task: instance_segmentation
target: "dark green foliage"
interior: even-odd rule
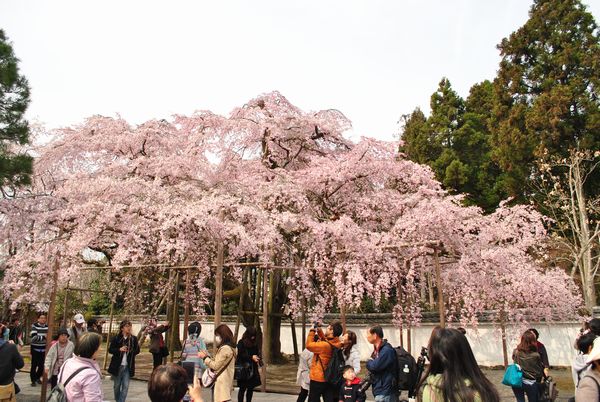
[[[0,187],[29,184],[32,171],[32,158],[27,155],[13,152],[13,146],[18,145],[23,145],[29,142],[29,130],[28,123],[24,118],[24,114],[29,103],[29,89],[27,81],[19,72],[17,64],[19,60],[15,57],[12,47],[2,30],[0,30]]]
[[[495,82],[485,81],[473,86],[467,99],[463,101],[452,89],[447,79],[442,79],[437,90],[431,97],[431,114],[427,119],[419,109],[404,118],[404,143],[400,150],[411,160],[431,166],[437,178],[449,191],[466,193],[466,203],[478,205],[487,211],[493,210],[501,200],[510,196],[518,202],[526,202],[534,197],[530,181],[535,177],[537,160],[544,155],[565,157],[572,148],[595,150],[600,149],[600,44],[598,28],[592,16],[579,0],[536,0],[530,11],[530,17],[524,26],[503,40],[499,46],[502,58]],[[593,177],[587,184],[587,190],[597,194],[600,190],[600,177]]]
[[[418,108],[410,115],[404,117],[403,146],[399,149],[411,160],[431,166],[438,180],[450,191],[467,194],[466,203],[480,206],[487,211],[495,208],[504,195],[499,184],[503,178],[500,171],[491,158],[490,134],[489,125],[494,96],[492,83],[487,81],[473,86],[466,102],[453,90],[448,79],[444,78],[440,82],[438,89],[431,97],[431,116],[427,119]]]
[[[530,195],[529,182],[531,178],[535,159],[541,157],[547,148],[549,155],[567,156],[570,148],[600,150],[600,104],[598,98],[598,91],[600,87],[600,46],[598,28],[592,16],[579,0],[536,0],[530,11],[530,17],[524,26],[503,40],[498,47],[502,58],[497,78],[494,82],[497,103],[494,108],[493,119],[493,134],[494,156],[506,174],[505,185],[510,194],[522,199]]]

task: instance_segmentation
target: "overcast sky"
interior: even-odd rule
[[[448,77],[459,94],[466,97],[471,84],[494,77],[499,61],[496,45],[525,22],[531,1],[511,0],[294,1],[271,0],[235,1],[124,1],[0,0],[0,25],[13,43],[23,73],[29,80],[33,93],[28,115],[52,128],[74,124],[93,114],[112,116],[119,114],[132,123],[138,124],[152,118],[168,118],[173,114],[189,114],[198,109],[208,109],[223,115],[261,93],[278,90],[294,104],[306,110],[336,108],[352,119],[354,136],[364,135],[385,139],[397,138],[400,117],[418,106],[428,112],[430,96],[443,76]],[[600,0],[585,0],[596,20],[600,22]]]

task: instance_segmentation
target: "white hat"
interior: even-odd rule
[[[79,313],[75,315],[73,319],[76,323],[81,324],[85,322],[85,320],[82,314]]]
[[[586,362],[588,364],[596,360],[600,360],[600,342],[599,340],[600,338],[596,338],[593,343],[593,345],[592,349],[588,355]]]

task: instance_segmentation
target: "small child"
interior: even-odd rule
[[[355,372],[353,366],[347,365],[343,368],[343,375],[344,381],[340,388],[339,397],[339,402],[363,402],[367,399],[365,393],[360,391],[360,378],[357,377]]]

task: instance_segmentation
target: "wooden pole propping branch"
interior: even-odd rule
[[[499,316],[501,317],[500,321],[501,331],[502,344],[503,358],[504,367],[506,368],[508,365],[508,352],[507,348],[506,329],[506,316],[504,312]]]
[[[400,347],[404,347],[403,323],[403,316],[400,322],[399,329]],[[398,303],[401,303],[403,298],[402,293],[402,287],[401,283],[398,283],[397,288],[397,295]]]
[[[183,338],[184,342],[186,340],[188,335],[189,317],[189,308],[190,298],[191,290],[190,292],[191,282],[190,272],[189,269],[186,273],[185,293],[184,306],[184,319]]]
[[[267,366],[270,362],[270,340],[268,324],[268,298],[269,280],[268,276],[269,272],[265,267],[263,270],[263,329],[262,352],[262,356],[264,363],[261,369],[263,378],[261,388],[262,392],[266,392],[267,374]]]
[[[307,298],[303,297],[302,302],[302,350],[304,350],[306,346],[306,335],[307,337],[306,329],[307,325],[306,324],[306,299]]]
[[[221,323],[222,308],[223,286],[223,275],[224,253],[224,245],[222,241],[219,241],[218,245],[217,256],[217,260],[216,275],[215,279],[216,283],[215,296],[215,307],[214,326],[215,330]],[[214,354],[216,354],[217,347],[216,346],[216,339],[212,342],[214,346],[213,349]]]
[[[235,330],[234,335],[234,339],[237,343],[238,338],[241,321],[242,314],[244,305],[244,298],[246,293],[247,281],[250,271],[244,271],[243,274],[240,294],[238,302],[238,314],[237,314]]]
[[[111,338],[111,334],[114,316],[114,296],[111,291],[109,295],[111,302],[110,307],[110,311],[109,324],[107,334],[107,342],[104,359],[103,364],[103,370],[107,369],[108,362],[109,348],[108,346],[110,342]],[[110,286],[112,275],[112,271],[109,271],[108,280],[109,286]]]
[[[51,293],[49,309],[48,314],[48,331],[46,337],[46,344],[45,349],[47,352],[50,348],[53,337],[54,323],[54,313],[56,302],[56,297],[58,282],[58,277],[60,264],[59,262],[60,256],[59,253],[56,257],[53,268],[52,290]],[[46,402],[46,394],[48,379],[44,369],[44,371],[42,378],[42,386],[40,398],[40,402]]]
[[[441,280],[441,276],[439,258],[439,250],[436,248],[434,251],[434,263],[435,269],[436,283],[438,295],[438,310],[440,318],[440,327],[445,328],[445,303],[443,289],[443,285]]]
[[[178,315],[179,284],[180,275],[178,270],[175,276],[175,280],[173,296],[173,308],[171,320],[172,326],[170,329],[170,335],[169,344],[170,352],[169,361],[172,363],[174,359],[175,349],[175,336],[178,332],[179,320],[177,319]]]
[[[66,288],[64,290],[63,310],[63,317],[62,326],[67,327],[67,318],[68,298],[67,299],[68,294],[70,281],[68,281],[67,284]]]

